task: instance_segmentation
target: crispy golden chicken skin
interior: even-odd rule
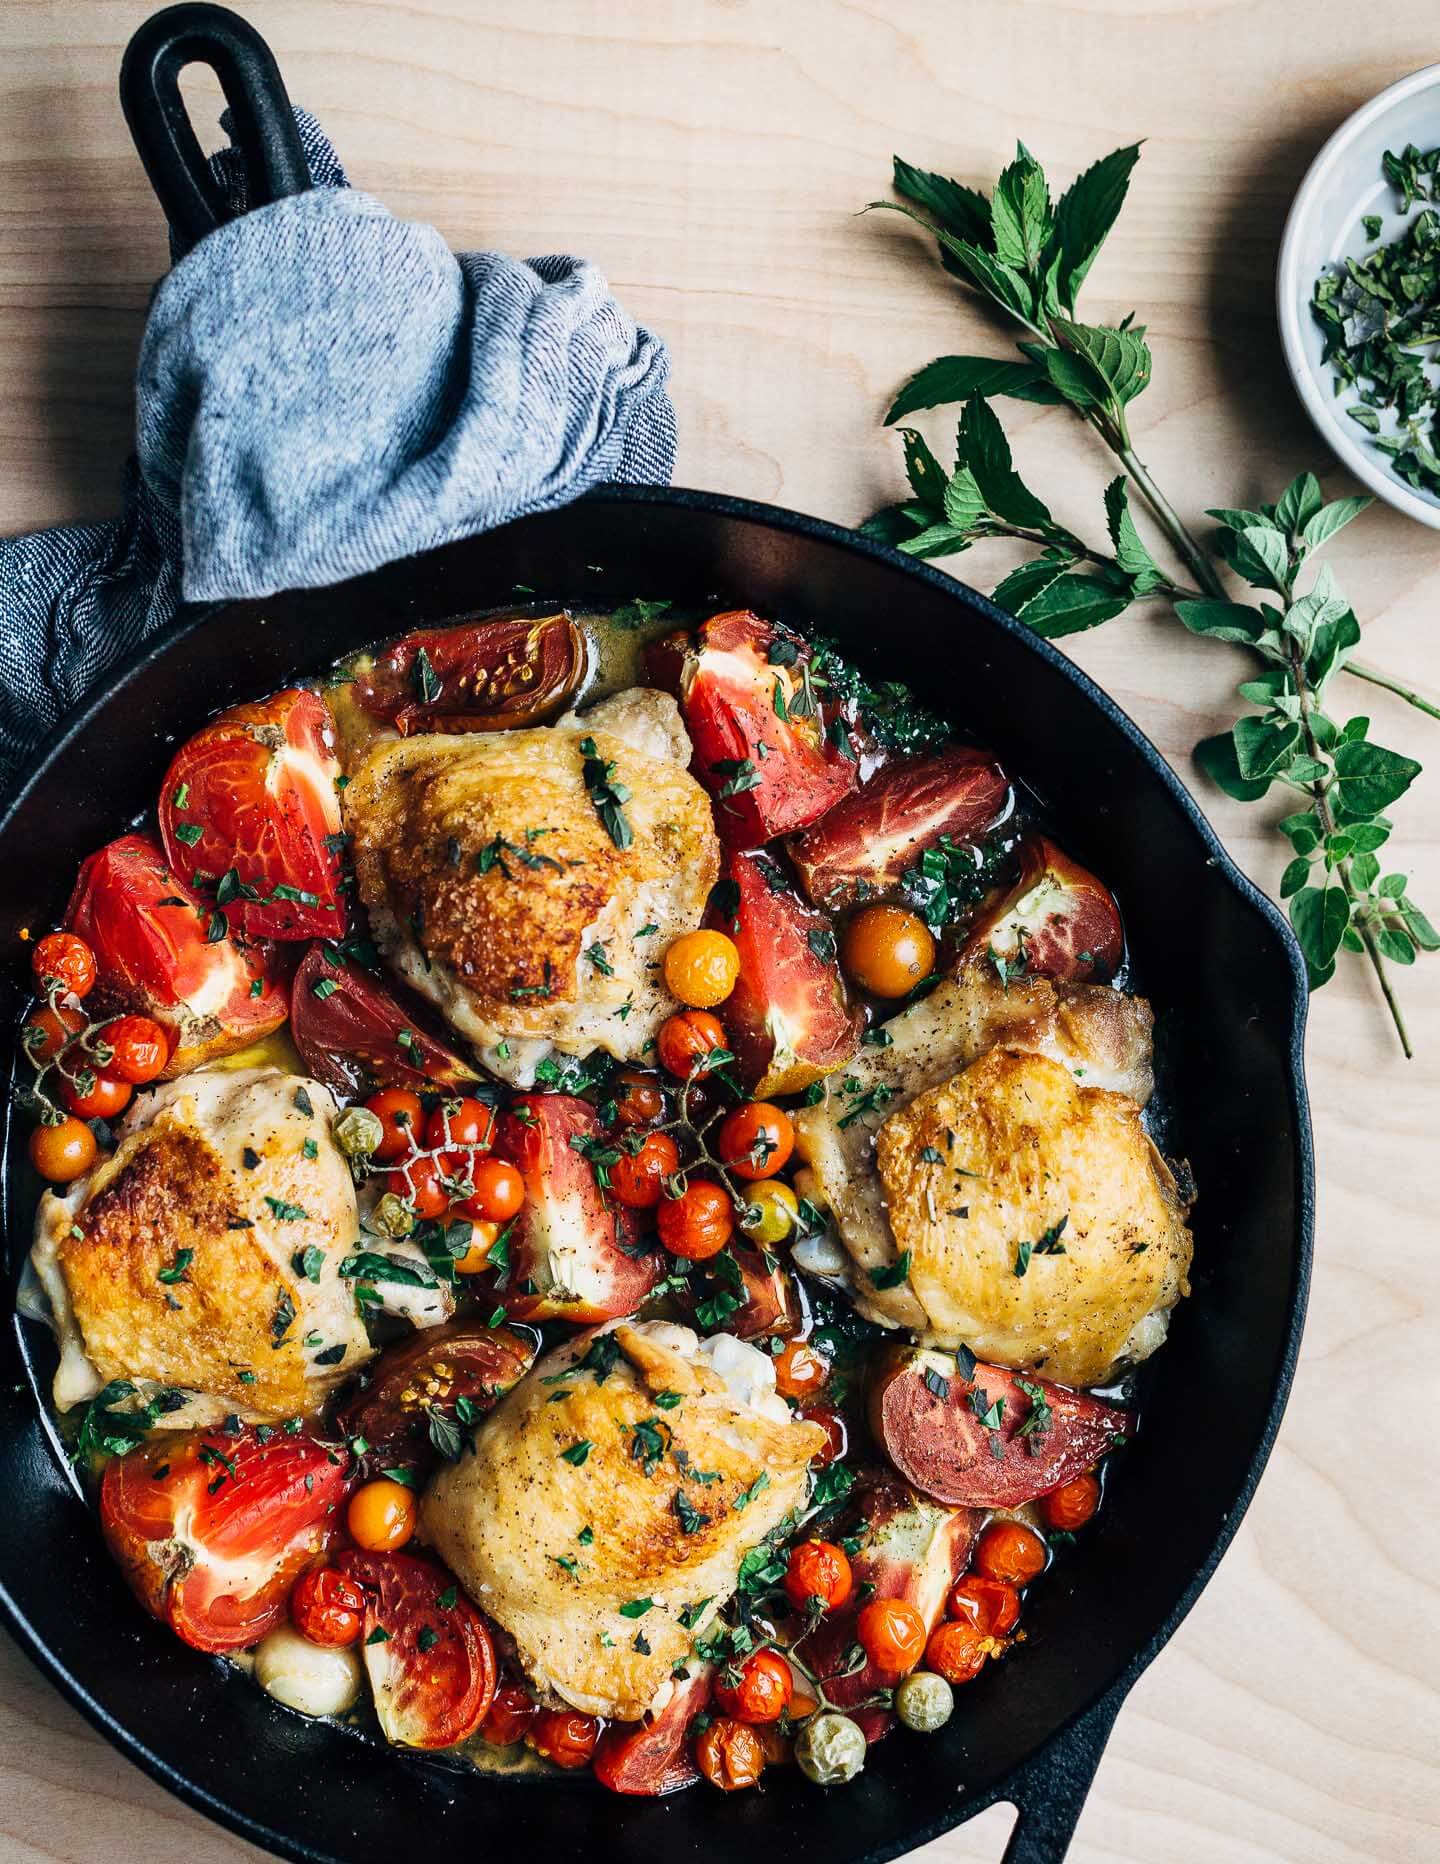
[[[284,1416],[315,1410],[333,1385],[365,1361],[372,1352],[350,1288],[337,1273],[357,1234],[356,1199],[348,1165],[329,1135],[336,1102],[322,1084],[272,1068],[197,1071],[138,1099],[123,1123],[117,1150],[63,1195],[48,1191],[40,1202],[33,1260],[50,1300],[63,1348],[55,1395],[61,1409],[89,1397],[110,1379],[145,1381],[220,1399],[225,1409]]]
[[[808,1461],[824,1447],[824,1430],[793,1416],[774,1390],[773,1364],[758,1350],[721,1334],[701,1345],[689,1329],[652,1321],[582,1334],[539,1363],[480,1427],[474,1454],[446,1467],[432,1482],[422,1502],[423,1530],[481,1608],[513,1639],[524,1670],[542,1692],[587,1713],[634,1721],[669,1697],[671,1668],[689,1653],[694,1637],[735,1590],[741,1558],[806,1498]]]
[[[659,982],[658,962],[671,939],[697,926],[718,873],[719,853],[709,800],[685,768],[690,750],[672,698],[636,690],[555,727],[490,734],[422,736],[376,743],[345,790],[346,825],[353,837],[357,879],[376,936],[390,963],[479,1047],[537,1039],[578,1053],[599,1045],[622,1059],[637,1059],[674,1005]],[[595,801],[595,765],[613,765],[610,780],[630,790],[621,812],[634,838],[618,847]]]
[[[925,1335],[936,1344],[969,1346],[982,1360],[1037,1369],[1067,1385],[1101,1383],[1117,1363],[1142,1358],[1164,1337],[1164,1318],[1184,1292],[1192,1248],[1174,1178],[1142,1128],[1138,1104],[1127,1096],[1080,1084],[1066,1067],[1043,1055],[996,1047],[955,1077],[918,1095],[881,1127],[876,1142],[876,1164],[896,1245],[909,1259],[909,1287],[925,1313]]]

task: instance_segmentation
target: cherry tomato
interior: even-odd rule
[[[164,1071],[170,1055],[170,1044],[164,1028],[151,1017],[127,1014],[103,1024],[99,1038],[112,1049],[112,1059],[106,1065],[108,1072],[133,1085],[142,1085],[154,1080]]]
[[[523,1687],[517,1684],[505,1684],[497,1690],[489,1711],[480,1728],[481,1737],[493,1746],[510,1746],[522,1740],[540,1712],[538,1704]]]
[[[98,1152],[97,1141],[91,1129],[77,1118],[68,1117],[53,1125],[39,1125],[32,1131],[28,1144],[28,1157],[36,1171],[52,1183],[68,1183],[84,1174],[95,1162]]]
[[[754,1650],[741,1661],[735,1670],[722,1670],[714,1688],[715,1700],[725,1713],[747,1724],[762,1724],[776,1721],[789,1705],[793,1692],[793,1680],[789,1665],[773,1649]]]
[[[814,1396],[826,1383],[830,1374],[830,1362],[813,1347],[801,1341],[791,1340],[774,1359],[775,1382],[777,1391],[784,1397],[799,1401]]]
[[[422,1107],[418,1095],[401,1088],[386,1088],[370,1096],[364,1104],[381,1122],[385,1133],[372,1155],[380,1162],[391,1162],[409,1153],[413,1146],[418,1146],[421,1134]]]
[[[1086,1473],[1062,1485],[1040,1500],[1039,1508],[1046,1525],[1053,1529],[1072,1532],[1086,1524],[1096,1514],[1101,1498],[1100,1483],[1094,1474]]]
[[[480,1273],[489,1266],[489,1255],[497,1240],[502,1226],[496,1222],[479,1220],[472,1222],[471,1242],[463,1255],[454,1259],[454,1268],[458,1274],[466,1275]]]
[[[664,1180],[679,1168],[679,1153],[674,1141],[666,1134],[651,1131],[634,1154],[622,1149],[620,1158],[609,1170],[611,1188],[617,1199],[628,1207],[636,1209],[654,1208],[661,1202]]]
[[[719,1135],[719,1155],[737,1177],[752,1181],[773,1177],[788,1162],[794,1146],[794,1128],[788,1115],[777,1106],[757,1101],[740,1106],[723,1121]]]
[[[863,1606],[856,1620],[856,1637],[877,1669],[892,1677],[902,1676],[918,1664],[926,1649],[926,1631],[924,1621],[917,1609],[903,1600],[875,1598]]]
[[[843,1549],[833,1543],[810,1539],[794,1547],[789,1555],[784,1587],[788,1600],[798,1610],[804,1610],[812,1598],[820,1598],[829,1612],[836,1610],[847,1602],[853,1590],[853,1577],[850,1562]]]
[[[684,934],[672,942],[665,954],[663,971],[666,988],[681,1003],[700,1009],[711,1009],[725,1000],[733,990],[739,971],[739,956],[734,942],[722,932],[703,929]]]
[[[764,1749],[755,1729],[745,1723],[722,1715],[713,1720],[700,1736],[696,1745],[696,1760],[705,1778],[723,1791],[734,1791],[756,1786],[766,1765]]]
[[[86,996],[94,984],[97,970],[94,952],[83,939],[70,932],[55,932],[42,937],[37,944],[32,955],[32,972],[42,989],[51,979],[79,998]]]
[[[476,1158],[469,1174],[474,1188],[462,1207],[467,1214],[486,1222],[504,1223],[516,1216],[524,1204],[525,1194],[524,1180],[518,1169],[507,1161],[493,1158]]]
[[[529,1743],[540,1756],[567,1770],[578,1770],[588,1765],[599,1737],[600,1725],[597,1718],[574,1711],[543,1710],[537,1716],[528,1735]]]
[[[372,1552],[389,1552],[404,1546],[413,1536],[417,1511],[415,1495],[411,1489],[389,1478],[379,1478],[360,1486],[351,1498],[347,1508],[346,1525],[351,1539],[362,1549]]]
[[[740,1227],[752,1241],[766,1249],[786,1239],[796,1227],[799,1219],[798,1200],[792,1188],[783,1182],[768,1180],[758,1183],[748,1195],[746,1211],[740,1220]]]
[[[1003,1636],[1013,1629],[1020,1617],[1020,1599],[1014,1587],[1004,1582],[978,1574],[966,1574],[952,1588],[947,1603],[948,1615],[989,1636]]]
[[[387,1173],[384,1180],[384,1189],[409,1204],[418,1219],[426,1220],[441,1216],[449,1207],[450,1196],[442,1181],[444,1167],[431,1155],[420,1155],[403,1166]]]
[[[94,1119],[113,1120],[129,1103],[132,1097],[132,1089],[129,1083],[92,1070],[88,1087],[82,1089],[78,1082],[62,1081],[59,1091],[61,1100],[70,1113],[85,1121]]]
[[[939,1625],[931,1635],[925,1649],[925,1665],[953,1685],[966,1684],[978,1675],[988,1657],[995,1652],[996,1640],[965,1623],[952,1621]]]
[[[302,1574],[291,1591],[288,1608],[291,1621],[302,1636],[314,1644],[330,1647],[343,1647],[357,1643],[362,1631],[366,1606],[365,1594],[357,1582],[331,1567],[312,1568]]]
[[[38,1010],[28,1019],[21,1032],[21,1042],[27,1054],[38,1062],[50,1062],[66,1043],[86,1027],[86,1018],[77,1010],[65,1008],[52,1009],[47,1006]]]
[[[1028,1585],[1045,1567],[1047,1555],[1044,1541],[1029,1528],[1015,1522],[994,1522],[982,1533],[975,1549],[973,1565],[977,1572],[1016,1586]]]
[[[931,973],[935,958],[935,939],[918,915],[894,906],[880,905],[863,909],[849,921],[842,936],[841,955],[845,970],[860,988],[877,997],[890,1000],[904,996]]]
[[[842,1458],[848,1449],[849,1435],[845,1420],[840,1411],[826,1404],[817,1404],[801,1408],[800,1415],[805,1421],[819,1425],[826,1432],[827,1445],[811,1459],[812,1466],[822,1468]]]
[[[445,1098],[431,1113],[425,1126],[425,1145],[430,1148],[451,1148],[474,1149],[488,1152],[491,1148],[498,1116],[495,1109],[471,1096]]]
[[[635,1070],[627,1070],[618,1077],[613,1096],[617,1122],[626,1127],[642,1127],[652,1125],[664,1118],[666,1110],[666,1097],[658,1078]]]
[[[667,1071],[683,1080],[706,1078],[710,1070],[702,1065],[703,1058],[717,1050],[726,1051],[727,1045],[724,1030],[717,1018],[705,1011],[691,1009],[670,1017],[662,1024],[657,1037],[657,1051],[660,1062]]]
[[[692,1260],[705,1260],[719,1253],[729,1240],[733,1230],[733,1209],[728,1194],[718,1185],[705,1179],[690,1182],[680,1199],[664,1198],[658,1207],[658,1227],[661,1241],[671,1253]]]

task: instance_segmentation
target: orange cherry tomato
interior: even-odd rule
[[[55,932],[40,938],[32,954],[32,973],[43,989],[52,980],[79,998],[85,997],[94,985],[97,972],[95,955],[90,946],[75,933]]]
[[[765,1102],[750,1102],[738,1108],[723,1121],[719,1135],[719,1155],[737,1177],[751,1181],[773,1177],[788,1162],[794,1147],[794,1128],[788,1115],[780,1108]]]
[[[853,1591],[853,1575],[849,1559],[842,1548],[827,1541],[809,1540],[794,1547],[789,1555],[784,1587],[787,1597],[796,1610],[804,1610],[812,1599],[821,1598],[827,1610],[834,1611],[846,1603]]]
[[[619,1075],[613,1094],[616,1118],[619,1124],[632,1128],[653,1125],[664,1117],[666,1110],[665,1092],[657,1077],[635,1070],[627,1070]]]
[[[59,1091],[61,1101],[70,1113],[82,1120],[100,1119],[110,1121],[117,1117],[131,1101],[133,1091],[129,1083],[106,1074],[90,1071],[89,1085],[83,1088],[79,1083],[66,1080],[61,1083]]]
[[[1014,1587],[1004,1582],[978,1574],[966,1574],[952,1588],[947,1603],[948,1615],[989,1636],[1004,1636],[1013,1629],[1019,1619],[1021,1607],[1019,1596]]]
[[[822,1389],[830,1375],[830,1363],[817,1349],[802,1341],[792,1340],[775,1356],[774,1366],[776,1389],[784,1397],[799,1401],[812,1397]]]
[[[51,1009],[47,1006],[38,1010],[28,1019],[21,1032],[21,1042],[28,1056],[41,1063],[50,1062],[64,1046],[86,1026],[86,1019],[80,1011],[66,1008]]]
[[[408,1090],[397,1088],[386,1088],[372,1095],[364,1104],[381,1122],[384,1132],[372,1155],[379,1162],[391,1162],[408,1154],[412,1147],[419,1145],[421,1136],[422,1108],[418,1095]]]
[[[856,1620],[856,1636],[868,1656],[879,1670],[892,1677],[904,1675],[918,1664],[926,1649],[926,1631],[924,1621],[917,1609],[903,1600],[875,1598],[863,1606]]]
[[[502,1227],[498,1222],[472,1221],[471,1242],[464,1254],[454,1260],[454,1268],[458,1274],[465,1275],[480,1273],[488,1267],[490,1253],[498,1239]]]
[[[393,1551],[405,1545],[413,1536],[417,1511],[415,1494],[411,1489],[389,1478],[377,1478],[356,1489],[347,1506],[346,1525],[350,1536],[357,1546],[372,1553]]]
[[[525,1190],[523,1177],[514,1165],[496,1158],[477,1158],[469,1173],[474,1189],[461,1207],[467,1214],[486,1222],[504,1223],[517,1215],[524,1203]]]
[[[444,1098],[429,1115],[425,1128],[425,1145],[430,1148],[461,1148],[488,1152],[491,1148],[498,1116],[495,1109],[470,1096]]]
[[[726,1050],[727,1044],[723,1027],[714,1016],[703,1010],[687,1010],[669,1018],[662,1024],[657,1037],[657,1051],[660,1062],[667,1071],[683,1080],[706,1078],[710,1070],[702,1064],[705,1057],[717,1050]]]
[[[763,1724],[777,1721],[789,1705],[793,1692],[793,1677],[789,1666],[776,1651],[766,1648],[750,1652],[733,1672],[722,1668],[714,1689],[715,1701],[725,1713],[746,1724]]]
[[[599,1737],[600,1725],[596,1718],[574,1711],[542,1710],[536,1717],[528,1736],[530,1744],[538,1754],[564,1769],[577,1770],[588,1765]]]
[[[842,1414],[835,1408],[824,1403],[802,1408],[800,1415],[805,1421],[818,1424],[826,1431],[827,1445],[811,1459],[812,1466],[823,1468],[843,1457],[848,1449],[848,1429]]]
[[[106,1065],[107,1072],[132,1085],[142,1085],[154,1080],[163,1072],[170,1055],[170,1044],[166,1031],[157,1021],[145,1016],[126,1014],[107,1022],[100,1030],[100,1040],[112,1049],[112,1058]]]
[[[925,1660],[927,1668],[937,1673],[953,1686],[975,1680],[988,1657],[998,1649],[996,1640],[965,1623],[952,1621],[939,1625],[931,1635],[925,1648]]]
[[[727,1193],[718,1185],[705,1179],[689,1183],[681,1198],[662,1198],[658,1211],[658,1228],[662,1243],[671,1253],[692,1260],[705,1260],[717,1254],[725,1247],[733,1232],[733,1207]]]
[[[498,1689],[480,1729],[482,1739],[495,1746],[510,1746],[520,1741],[540,1713],[538,1704],[522,1686],[515,1684],[505,1684]]]
[[[98,1155],[98,1145],[92,1130],[78,1118],[68,1117],[53,1125],[39,1125],[32,1131],[28,1144],[28,1156],[36,1171],[52,1183],[69,1183],[90,1169]]]
[[[674,1141],[666,1134],[651,1131],[634,1154],[621,1148],[621,1157],[609,1169],[610,1185],[616,1198],[629,1208],[640,1209],[654,1208],[662,1200],[664,1180],[679,1168],[679,1153]]]
[[[982,1534],[976,1546],[972,1564],[977,1572],[1016,1586],[1026,1586],[1044,1570],[1047,1557],[1045,1542],[1033,1531],[1017,1522],[993,1522]]]
[[[311,1643],[328,1647],[344,1647],[357,1643],[363,1628],[366,1605],[365,1593],[355,1580],[331,1567],[310,1568],[302,1574],[291,1591],[288,1603],[289,1615],[296,1629]]]
[[[1072,1532],[1088,1523],[1098,1509],[1101,1497],[1101,1488],[1098,1478],[1093,1473],[1086,1473],[1073,1479],[1040,1499],[1039,1508],[1042,1518],[1050,1529]]]
[[[420,1155],[406,1164],[387,1173],[384,1180],[385,1189],[408,1204],[420,1220],[433,1219],[443,1214],[449,1207],[450,1196],[442,1181],[444,1167],[431,1155]]]
[[[739,972],[739,956],[735,943],[722,931],[703,929],[684,934],[672,942],[665,954],[663,972],[666,989],[681,1003],[700,1009],[711,1009],[728,998],[734,988]]]
[[[753,1727],[728,1716],[720,1716],[711,1722],[697,1740],[695,1753],[696,1761],[707,1781],[724,1791],[742,1790],[757,1785],[765,1766],[765,1753],[761,1739]]]
[[[887,1000],[905,996],[932,972],[936,950],[934,937],[918,915],[894,906],[878,905],[863,909],[848,922],[842,935],[841,956],[845,970],[859,987],[872,995]]]

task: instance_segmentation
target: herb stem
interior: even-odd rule
[[[1379,687],[1386,689],[1433,718],[1440,719],[1440,707],[1381,671],[1362,662],[1351,659],[1344,662],[1342,670]]]
[[[1127,431],[1122,433],[1110,444],[1167,537],[1172,547],[1191,575],[1208,597],[1218,600],[1229,599],[1222,581],[1211,559],[1188,529],[1135,452]]]

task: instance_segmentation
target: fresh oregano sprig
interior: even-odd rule
[[[1051,639],[1101,625],[1141,599],[1164,599],[1190,631],[1248,646],[1264,664],[1260,675],[1240,686],[1241,697],[1262,709],[1196,748],[1203,769],[1233,797],[1253,801],[1283,783],[1307,805],[1279,824],[1295,852],[1281,883],[1314,988],[1329,980],[1342,948],[1369,957],[1407,1057],[1412,1051],[1386,968],[1440,947],[1440,937],[1407,893],[1404,874],[1380,872],[1378,854],[1392,828],[1383,812],[1406,791],[1421,766],[1370,742],[1366,718],[1337,723],[1325,709],[1328,684],[1343,670],[1384,686],[1437,718],[1440,708],[1351,658],[1361,631],[1327,564],[1310,574],[1309,558],[1371,502],[1361,498],[1324,502],[1313,474],[1300,475],[1273,506],[1212,511],[1219,525],[1213,557],[1187,529],[1135,453],[1125,410],[1151,379],[1143,326],[1086,326],[1074,317],[1076,295],[1123,202],[1138,146],[1117,151],[1087,171],[1053,208],[1043,171],[1022,146],[991,197],[895,160],[896,187],[936,216],[938,224],[901,207],[936,236],[943,265],[1027,328],[1020,361],[966,356],[941,357],[907,382],[886,419],[954,400],[963,402],[955,468],[947,474],[917,431],[902,428],[911,498],[876,513],[864,528],[912,555],[938,558],[993,537],[1020,539],[1037,552],[998,585],[996,600]],[[1072,407],[1103,440],[1125,468],[1104,490],[1108,550],[1059,524],[1016,470],[990,395]],[[1162,568],[1141,536],[1128,501],[1134,485],[1192,580],[1178,581]],[[1265,596],[1253,605],[1230,600],[1221,572],[1222,563]]]

